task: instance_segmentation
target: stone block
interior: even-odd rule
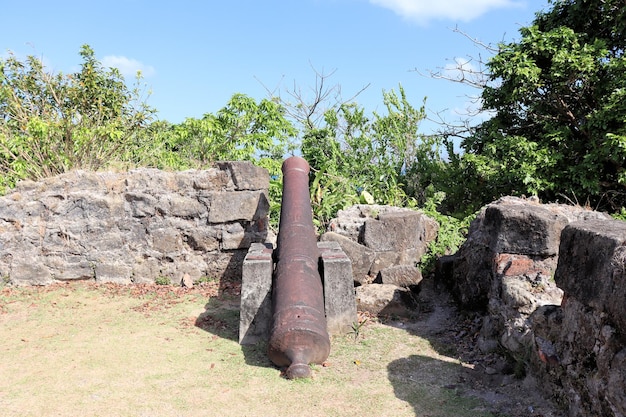
[[[243,345],[255,344],[260,341],[268,339],[272,318],[272,305],[271,301],[272,289],[273,262],[272,255],[273,251],[270,244],[253,243],[244,259],[242,269],[242,282],[240,308],[239,335],[239,343]]]
[[[414,211],[398,211],[379,215],[378,219],[370,218],[365,221],[363,232],[363,244],[369,248],[379,252],[392,251],[403,251],[410,248],[414,248],[425,245],[425,236],[426,232],[423,224],[421,220],[422,214]]]
[[[343,251],[338,242],[328,241],[318,243],[318,247],[321,255],[321,269],[320,273],[323,278],[324,290],[325,311],[327,323],[327,329],[330,334],[345,334],[350,331],[352,325],[358,321],[352,267],[351,261]]]
[[[252,243],[264,243],[268,233],[266,229],[267,222],[257,221],[255,222],[249,222],[245,227],[240,223],[236,223],[228,224],[223,226],[222,239],[221,247],[223,250],[240,249],[248,249]]]
[[[405,265],[413,266],[417,264],[423,254],[422,251],[416,248],[410,248],[403,251],[394,251],[376,252],[375,257],[370,269],[369,275],[373,277],[377,277],[380,271],[398,265],[407,266]]]
[[[95,276],[96,282],[104,283],[109,282],[121,284],[128,284],[132,283],[131,277],[132,275],[132,269],[130,266],[118,261],[113,260],[111,261],[105,261],[101,260],[95,264]]]
[[[87,260],[84,256],[63,254],[64,255],[49,255],[44,258],[45,263],[51,272],[55,280],[67,281],[93,279],[94,277],[94,273],[92,263]]]
[[[126,176],[125,182],[127,190],[132,191],[136,190],[142,192],[148,190],[159,190],[161,193],[173,191],[171,188],[171,173],[152,168],[138,168],[140,169],[131,170]]]
[[[504,253],[549,256],[557,255],[561,231],[569,222],[568,218],[542,206],[529,204],[524,205],[516,204],[490,204],[485,211],[483,225],[486,233],[491,237],[490,242],[492,250],[497,253]]]
[[[396,286],[407,288],[419,285],[423,278],[420,269],[414,266],[408,265],[396,265],[380,270],[374,283],[397,285]]]
[[[229,180],[228,173],[223,170],[203,170],[199,171],[195,171],[193,177],[193,188],[200,190],[213,190],[218,191],[223,190],[227,187]]]
[[[388,284],[371,284],[357,287],[356,288],[356,297],[358,309],[379,316],[392,316],[409,317],[413,314],[416,303],[411,292],[407,289]]]
[[[157,251],[166,254],[170,253],[174,253],[180,251],[182,247],[182,238],[180,234],[177,230],[168,228],[163,228],[151,231],[152,243],[152,248]]]
[[[152,257],[147,257],[141,256],[136,258],[135,262],[132,268],[132,281],[135,283],[154,283],[156,278],[160,275],[161,271],[159,259]]]
[[[607,314],[622,334],[626,334],[626,314],[624,314],[624,300],[626,300],[626,222],[618,220],[589,220],[572,223],[563,230],[557,268],[555,274],[555,281],[568,297],[573,297],[585,305],[601,313]]]
[[[208,218],[208,222],[213,224],[218,223],[226,223],[238,221],[250,221],[266,217],[269,212],[269,202],[265,191],[241,191],[239,192],[231,192],[211,193],[208,197],[208,203],[210,207]]]
[[[371,282],[371,278],[368,275],[373,262],[376,256],[375,252],[365,246],[361,245],[347,237],[334,232],[327,232],[322,235],[320,239],[323,242],[337,242],[350,260],[352,265],[353,280],[361,285],[366,284]]]
[[[130,211],[133,217],[140,217],[153,216],[155,213],[157,202],[156,198],[146,193],[137,193],[124,193],[124,199],[130,204]]]
[[[12,264],[10,279],[12,284],[19,285],[46,285],[53,282],[53,278],[49,268],[44,265],[39,259],[30,257],[32,258],[15,260]]]
[[[248,190],[267,190],[269,187],[269,172],[264,168],[258,167],[246,161],[231,161],[227,162],[219,162],[218,166],[221,170],[225,170],[229,172],[235,186],[235,189],[239,191]]]
[[[219,240],[222,232],[214,227],[203,227],[191,230],[184,234],[183,239],[193,250],[204,252],[211,252],[219,250]]]
[[[161,213],[167,214],[172,216],[184,218],[205,219],[208,217],[208,210],[206,206],[198,201],[197,199],[174,194],[170,194],[162,197],[159,201],[157,207]]]

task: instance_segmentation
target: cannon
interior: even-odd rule
[[[288,367],[285,374],[288,379],[303,378],[309,377],[311,373],[309,363],[321,364],[326,360],[330,351],[330,342],[325,315],[323,283],[318,269],[319,253],[313,220],[309,192],[309,164],[301,157],[290,157],[284,161],[282,168],[283,176],[283,192],[276,252],[276,264],[273,277],[272,303],[273,307],[272,322],[268,347],[268,356],[273,363],[280,367]]]

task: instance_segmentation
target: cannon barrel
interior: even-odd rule
[[[283,176],[283,191],[277,247],[277,260],[273,280],[273,321],[268,349],[268,356],[274,364],[280,367],[288,366],[286,373],[288,379],[309,377],[311,373],[309,363],[320,364],[326,360],[330,351],[330,342],[324,312],[324,298],[322,281],[318,269],[319,256],[310,200],[308,179],[309,165],[305,160],[299,157],[291,157],[284,161],[282,168]]]

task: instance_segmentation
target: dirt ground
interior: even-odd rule
[[[169,286],[123,286],[73,283],[31,288],[0,287],[0,408],[2,416],[299,416],[532,417],[562,417],[561,413],[540,394],[531,378],[517,379],[510,364],[502,356],[479,356],[473,348],[476,320],[458,314],[445,294],[426,286],[420,295],[420,312],[411,320],[359,316],[363,324],[356,332],[332,338],[331,355],[323,365],[313,365],[313,379],[288,382],[267,358],[265,344],[245,348],[237,344],[239,289],[238,283],[209,283],[189,289]]]
[[[493,353],[485,355],[476,347],[476,339],[482,320],[481,316],[462,314],[458,311],[449,294],[435,287],[431,281],[426,280],[419,297],[421,311],[414,320],[404,321],[398,324],[412,334],[417,334],[430,340],[436,346],[440,347],[439,351],[455,356],[463,365],[459,373],[457,382],[448,387],[461,394],[480,398],[489,404],[489,410],[497,416],[524,417],[536,416],[545,417],[564,417],[565,413],[552,402],[548,395],[540,390],[535,379],[524,372],[523,367],[504,354]]]

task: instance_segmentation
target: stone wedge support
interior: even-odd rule
[[[317,243],[321,254],[321,272],[323,277],[326,321],[329,334],[347,334],[352,328],[353,324],[358,321],[352,267],[351,261],[343,251],[338,242],[330,241]]]
[[[271,294],[273,266],[272,254],[273,250],[270,244],[253,243],[250,248],[244,260],[242,268],[242,280],[240,310],[239,337],[239,343],[243,345],[251,345],[263,340],[267,340],[269,336],[269,330],[272,314]]]

